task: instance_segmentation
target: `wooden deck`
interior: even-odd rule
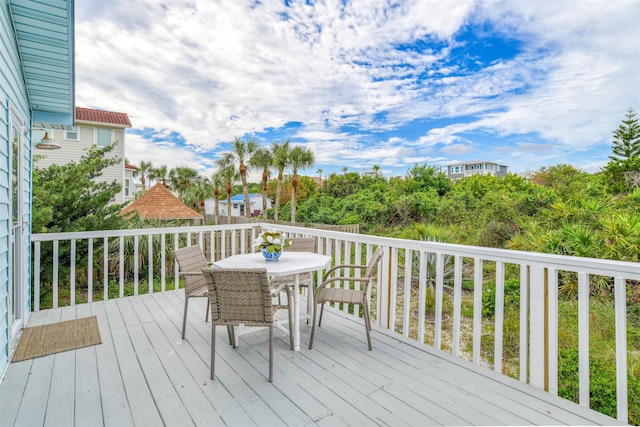
[[[446,354],[375,328],[372,335],[374,350],[368,352],[362,324],[333,311],[327,311],[312,350],[307,349],[310,327],[302,322],[301,352],[289,351],[287,335],[276,330],[273,383],[268,382],[268,336],[266,330],[254,330],[241,336],[239,349],[231,349],[222,328],[217,336],[216,380],[209,379],[210,324],[204,322],[205,299],[191,299],[186,341],[180,340],[183,300],[183,291],[171,291],[33,313],[29,326],[94,315],[98,317],[102,340],[99,345],[11,364],[0,388],[0,426],[130,426],[152,426],[223,425],[237,426],[370,425],[564,425],[619,424],[616,420]]]

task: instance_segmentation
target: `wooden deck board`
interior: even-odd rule
[[[268,331],[264,329],[245,329],[239,339],[240,345],[235,349],[229,345],[225,327],[217,329],[216,380],[210,380],[210,324],[204,321],[206,299],[190,300],[186,340],[181,339],[183,291],[152,294],[33,313],[28,326],[93,315],[97,316],[103,343],[99,345],[11,364],[0,388],[0,426],[47,425],[105,426],[152,425],[227,425],[231,426],[266,425],[314,425],[323,426],[356,425],[557,425],[616,424],[615,420],[436,350],[373,327],[373,351],[368,351],[362,322],[327,309],[312,350],[307,349],[311,326],[301,322],[301,352],[290,352],[287,334],[276,330],[274,344],[274,383],[268,383]]]

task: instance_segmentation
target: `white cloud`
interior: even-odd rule
[[[304,2],[294,0],[289,8],[281,1],[195,0],[164,3],[154,0],[76,2],[76,92],[78,105],[127,112],[135,128],[168,129],[185,137],[189,147],[176,154],[168,147],[155,148],[137,136],[127,136],[127,158],[156,156],[180,163],[204,164],[195,151],[210,150],[235,137],[280,128],[291,122],[303,123],[294,137],[313,149],[319,162],[337,167],[346,164],[367,168],[374,164],[400,168],[419,159],[446,161],[451,155],[464,155],[479,144],[473,133],[503,137],[528,134],[534,144],[554,143],[560,153],[602,147],[629,107],[639,108],[640,38],[638,26],[640,9],[636,0],[584,1],[531,2],[508,0],[488,2],[425,0],[369,0]],[[453,48],[464,46],[457,33],[465,25],[480,23],[520,42],[523,52],[513,59],[500,60],[471,73],[452,61]],[[407,124],[424,119],[448,121],[426,128],[417,139],[399,134],[395,141],[388,135]],[[422,43],[404,51],[397,48],[400,44],[411,45],[417,40]],[[441,153],[429,151],[442,146]],[[385,132],[380,140],[374,134]],[[526,153],[526,145],[518,153]]]

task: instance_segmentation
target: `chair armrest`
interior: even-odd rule
[[[201,271],[187,271],[185,272],[179,272],[179,276],[184,277],[182,276],[189,277],[203,275],[203,272]]]
[[[366,269],[367,265],[339,265],[333,267],[326,272],[323,277],[323,281],[332,273],[337,270],[345,268],[352,269]]]
[[[371,281],[371,278],[367,277],[357,277],[339,276],[335,276],[337,277],[332,277],[324,280],[318,287],[315,292],[317,292],[324,288],[329,284],[333,282],[342,281],[347,281],[367,283]]]

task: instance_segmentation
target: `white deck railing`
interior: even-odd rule
[[[318,251],[333,257],[335,264],[364,263],[378,245],[386,249],[371,294],[372,317],[377,324],[423,343],[427,342],[456,356],[470,358],[474,363],[492,367],[496,372],[503,373],[505,314],[505,283],[513,278],[519,280],[519,380],[554,394],[558,394],[558,283],[576,282],[577,286],[578,324],[579,404],[588,407],[590,397],[589,374],[590,283],[597,279],[613,282],[615,311],[615,350],[617,419],[627,423],[628,412],[626,288],[628,281],[640,281],[640,264],[623,262],[389,238],[279,225],[278,229],[292,236],[301,235],[318,237]],[[79,283],[87,287],[85,301],[91,302],[96,292],[104,299],[109,299],[109,286],[117,288],[117,297],[125,296],[125,284],[132,284],[134,294],[141,292],[141,283],[153,293],[150,283],[159,282],[159,290],[176,289],[178,284],[169,250],[191,244],[201,245],[211,260],[251,251],[250,243],[260,228],[274,228],[273,224],[250,224],[43,234],[33,234],[33,310],[39,311],[44,287],[51,293],[51,307],[77,303]],[[490,338],[482,330],[488,326],[482,315],[483,283],[495,282],[495,314],[492,321],[493,349],[483,354],[481,345]],[[462,295],[465,284],[473,285],[472,320],[468,326],[463,310],[470,311]],[[435,306],[432,327],[427,318],[429,298]],[[342,311],[359,317],[359,306],[343,306]],[[436,289],[429,297],[429,285]],[[43,259],[44,251],[52,255]]]

